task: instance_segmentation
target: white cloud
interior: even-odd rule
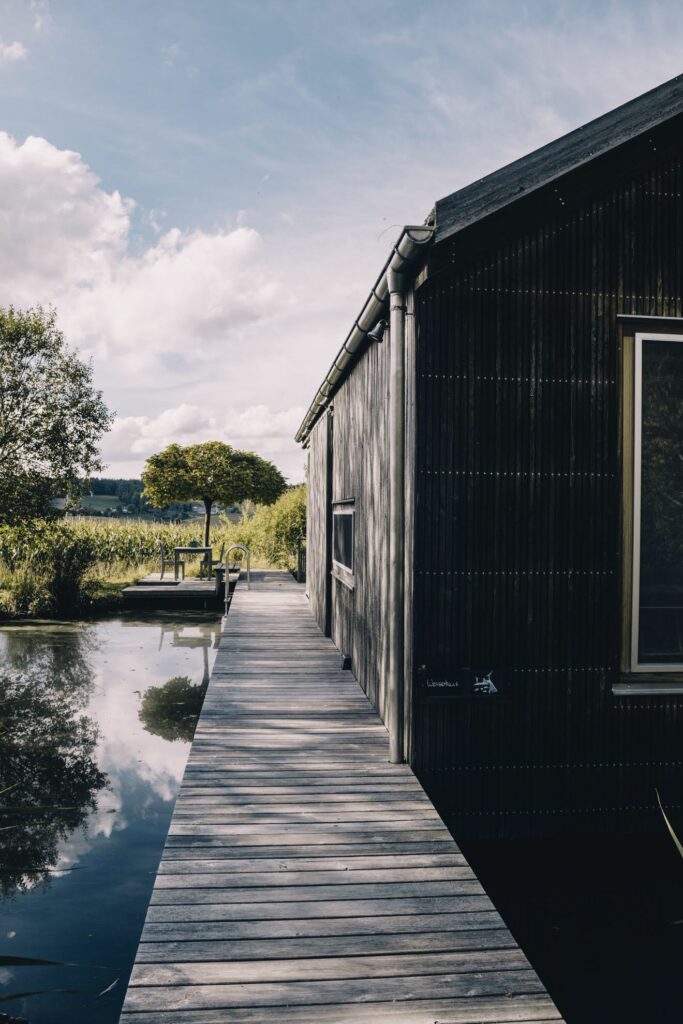
[[[157,234],[161,234],[163,227],[163,222],[167,216],[166,210],[153,208],[147,212],[147,220],[149,224],[155,232]]]
[[[262,242],[257,232],[248,228],[224,229],[211,234],[199,231],[186,234],[174,227],[161,236],[157,244],[138,256],[124,254],[110,261],[102,274],[96,274],[69,291],[62,301],[62,321],[70,336],[93,355],[116,358],[124,375],[150,373],[149,380],[167,377],[177,371],[177,364],[192,363],[195,371],[221,356],[230,340],[238,342],[244,328],[272,312],[279,294],[279,287],[260,266]]]
[[[273,309],[281,290],[260,264],[262,241],[257,232],[246,227],[184,233],[173,227],[139,255],[131,253],[129,238],[134,203],[115,191],[108,194],[78,154],[56,148],[43,139],[30,137],[20,146],[8,135],[0,132],[0,229],[5,242],[0,251],[0,302],[19,305],[55,303],[70,340],[89,353],[115,360],[114,375],[126,380],[145,371],[158,379],[173,372],[173,361],[201,363],[216,357],[229,338]]]
[[[97,178],[76,153],[58,149],[43,139],[29,136],[21,146],[8,134],[0,131],[0,229],[4,243],[0,248],[0,293],[3,302],[12,302],[16,305],[54,302],[69,291],[78,292],[106,279],[126,251],[133,203],[116,192],[109,194],[99,188]]]
[[[182,52],[180,44],[176,42],[163,47],[161,51],[163,63],[167,66],[171,67],[176,63]]]
[[[220,440],[246,450],[254,450],[264,457],[270,459],[292,476],[292,482],[300,481],[303,458],[296,453],[292,461],[289,456],[290,441],[306,410],[301,406],[275,411],[262,404],[240,410],[232,408],[223,414],[215,414],[184,402],[178,406],[166,409],[156,417],[134,416],[117,418],[111,431],[104,441],[103,454],[106,461],[112,464],[142,461],[171,443],[192,444],[207,440]]]
[[[0,249],[0,302],[18,305],[55,303],[70,340],[90,352],[115,358],[124,379],[143,368],[161,375],[171,371],[174,356],[183,364],[190,358],[194,364],[214,358],[229,339],[271,311],[282,297],[280,287],[262,264],[262,238],[250,227],[221,228],[213,232],[168,230],[150,247],[134,255],[129,244],[133,201],[102,189],[99,181],[77,153],[58,149],[44,139],[29,137],[21,146],[5,133],[0,133],[0,230],[5,243]]]
[[[10,43],[5,43],[0,37],[0,63],[12,63],[23,59],[27,55],[28,51],[24,44],[18,41]]]
[[[283,468],[300,478],[301,457],[291,442],[300,409],[277,397],[284,387],[282,325],[293,307],[293,292],[270,266],[262,236],[245,224],[184,232],[172,226],[144,249],[131,236],[135,203],[116,191],[108,192],[78,154],[31,136],[21,145],[6,133],[0,136],[0,305],[56,305],[60,324],[70,342],[94,360],[97,381],[104,391],[136,395],[104,444],[107,462],[142,460],[167,443],[218,437],[273,457],[284,451],[291,462]],[[156,392],[177,391],[180,402],[161,404]],[[158,210],[145,215],[160,227]]]
[[[41,32],[49,23],[51,19],[49,0],[30,0],[30,10],[33,16],[33,27],[36,32]]]

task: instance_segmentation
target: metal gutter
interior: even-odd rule
[[[330,402],[334,393],[344,377],[347,369],[369,333],[379,320],[389,297],[387,275],[389,271],[402,272],[432,240],[435,230],[433,226],[424,225],[408,225],[404,227],[362,309],[325,377],[295,436],[297,442],[305,444],[316,421]]]

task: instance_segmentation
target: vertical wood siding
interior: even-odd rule
[[[330,413],[326,413],[317,423],[310,434],[308,466],[307,551],[307,589],[312,613],[322,631],[326,631],[327,595],[326,581],[328,557],[327,511],[330,498],[328,491],[328,457],[330,425]]]
[[[355,515],[354,590],[350,589],[337,579],[332,580],[332,638],[343,653],[351,655],[353,673],[384,720],[386,710],[383,681],[386,652],[386,634],[384,616],[388,547],[388,453],[387,434],[389,345],[386,341],[369,345],[334,398],[333,501],[355,499]]]
[[[515,833],[518,824],[582,815],[598,809],[628,816],[652,811],[656,784],[671,805],[682,802],[680,731],[683,703],[674,697],[616,698],[610,690],[619,673],[620,625],[620,514],[618,313],[681,317],[683,290],[683,215],[681,158],[670,156],[632,180],[595,190],[593,198],[562,210],[544,223],[528,224],[467,262],[457,240],[417,294],[417,474],[414,601],[415,671],[413,762],[424,784],[457,816],[459,834]],[[509,684],[509,698],[429,697],[424,680],[454,677],[465,668],[488,671]]]

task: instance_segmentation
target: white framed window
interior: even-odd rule
[[[632,672],[683,672],[683,334],[646,333],[635,334],[634,360],[633,477],[633,532],[630,667]]]
[[[340,580],[348,585],[352,585],[354,580],[355,558],[355,500],[346,500],[341,502],[334,503],[332,513],[332,554],[333,574]]]

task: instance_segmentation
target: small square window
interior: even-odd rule
[[[355,587],[355,503],[353,499],[346,499],[332,503],[332,562],[331,573],[334,578],[352,591]]]
[[[355,516],[355,508],[353,504],[338,505],[333,510],[333,562],[352,573],[354,569]]]

